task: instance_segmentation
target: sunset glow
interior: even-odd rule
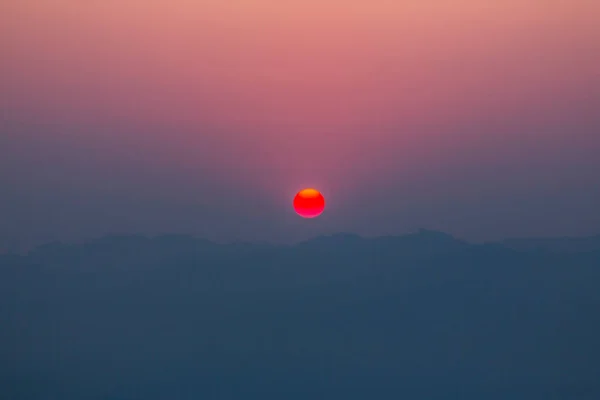
[[[0,177],[12,191],[0,229],[15,236],[13,226],[31,226],[43,233],[60,231],[70,237],[118,231],[188,231],[220,238],[258,236],[254,222],[261,221],[263,240],[318,232],[291,228],[286,218],[291,193],[314,184],[336,201],[320,229],[376,234],[428,226],[472,237],[492,230],[492,237],[545,234],[551,227],[530,231],[550,213],[557,214],[556,233],[590,233],[598,222],[590,193],[596,193],[600,146],[600,51],[600,10],[597,0],[141,0],[3,0],[0,9]],[[88,221],[83,226],[68,221]]]

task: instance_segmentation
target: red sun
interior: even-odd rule
[[[304,189],[297,193],[293,201],[294,208],[297,214],[305,218],[313,218],[319,216],[324,211],[325,205],[325,200],[322,194],[315,189],[309,188],[308,189]]]

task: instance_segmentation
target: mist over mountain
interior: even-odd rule
[[[0,254],[0,396],[7,399],[339,399],[459,399],[600,399],[600,237],[553,239],[519,239],[473,245],[444,233],[424,230],[411,235],[368,238],[346,233],[319,237],[291,246],[246,243],[220,244],[186,235],[142,236],[109,236],[81,244],[50,243],[23,255]]]

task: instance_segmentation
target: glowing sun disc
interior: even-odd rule
[[[297,193],[293,201],[293,206],[297,214],[305,218],[314,218],[320,215],[324,211],[325,205],[325,200],[322,194],[318,190],[311,188],[301,190]]]

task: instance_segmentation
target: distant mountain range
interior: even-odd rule
[[[219,249],[223,251],[238,251],[295,248],[316,250],[332,248],[354,251],[358,249],[399,250],[415,251],[419,249],[436,251],[452,249],[456,250],[476,246],[493,246],[522,251],[569,252],[591,252],[600,250],[600,235],[584,237],[517,238],[511,238],[496,242],[490,242],[483,245],[474,245],[445,233],[423,229],[415,233],[395,236],[364,237],[351,233],[341,233],[320,236],[292,245],[273,245],[266,243],[255,244],[251,242],[219,244],[191,235],[168,234],[151,237],[140,235],[111,235],[88,241],[82,244],[68,244],[60,242],[54,242],[35,247],[26,254],[34,258],[53,254],[75,252],[89,252],[93,253],[106,251],[119,253],[153,249],[157,250],[193,252],[198,250]],[[0,254],[11,254],[8,250],[4,249]]]
[[[109,236],[81,244],[49,243],[24,255],[0,254],[0,398],[33,400],[52,399],[293,399],[464,399],[469,400],[600,399],[600,237],[552,239],[512,239],[497,243],[471,244],[440,232],[422,230],[410,235],[367,238],[345,233],[319,237],[290,246],[242,243],[220,244],[186,235],[142,236]]]
[[[524,238],[516,239],[516,238],[504,240],[502,244],[510,248],[521,250],[538,250],[560,252],[577,252],[596,251],[600,249],[600,235],[585,237],[571,237],[549,238]]]

